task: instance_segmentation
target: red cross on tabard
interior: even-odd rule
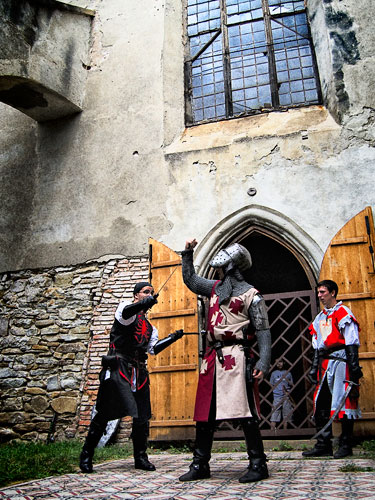
[[[236,338],[233,332],[228,330],[225,330],[224,335],[222,340],[233,340],[231,339]]]
[[[235,360],[235,358],[230,355],[225,355],[224,358],[223,367],[226,371],[231,370],[233,369],[236,363]]]
[[[240,299],[239,298],[235,298],[233,299],[232,299],[229,305],[229,309],[232,313],[237,315],[242,312],[244,306],[244,302]]]

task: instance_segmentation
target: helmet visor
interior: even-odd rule
[[[209,263],[210,266],[214,268],[220,268],[226,266],[230,261],[231,263],[231,258],[228,253],[224,250],[220,250],[213,258]]]

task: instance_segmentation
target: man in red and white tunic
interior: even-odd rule
[[[341,422],[342,431],[339,441],[339,447],[333,458],[343,458],[352,454],[352,437],[354,420],[362,417],[358,402],[359,394],[358,382],[363,375],[358,361],[359,333],[359,325],[351,310],[336,299],[338,291],[338,285],[333,280],[324,280],[318,283],[318,297],[324,308],[316,317],[310,327],[314,352],[312,367],[308,375],[309,380],[316,385],[314,396],[314,414],[317,431],[322,430],[337,410],[343,398],[350,381],[355,382],[353,386],[340,409],[336,418]],[[331,425],[317,437],[317,442],[313,449],[303,452],[302,455],[306,457],[329,456],[333,455],[332,442],[332,430]]]
[[[271,342],[268,319],[264,300],[256,289],[245,281],[242,274],[251,267],[251,256],[245,247],[236,243],[219,252],[210,262],[211,266],[222,270],[223,278],[217,281],[203,278],[196,274],[193,265],[193,249],[197,244],[196,240],[188,240],[182,255],[182,268],[184,282],[193,292],[210,298],[207,325],[206,347],[201,366],[196,399],[194,418],[196,422],[196,444],[193,461],[188,472],[180,477],[180,481],[190,481],[210,477],[209,463],[216,420],[239,419],[245,436],[250,463],[246,474],[240,478],[240,482],[252,482],[267,478],[268,473],[262,440],[259,429],[259,404],[257,382],[269,371]],[[251,347],[255,342],[256,337],[260,354],[259,359],[255,360]]]

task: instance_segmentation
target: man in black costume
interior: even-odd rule
[[[108,354],[102,358],[102,369],[99,376],[100,384],[96,404],[97,413],[91,422],[89,429],[80,457],[80,468],[83,473],[93,473],[92,461],[95,449],[106,428],[108,421],[128,416],[133,416],[132,432],[131,436],[133,444],[135,468],[147,471],[152,471],[156,468],[148,459],[147,452],[147,440],[149,433],[149,421],[151,414],[149,379],[146,361],[149,354],[157,354],[184,335],[182,330],[177,331],[158,341],[158,330],[150,324],[146,316],[147,312],[158,301],[151,284],[147,282],[140,282],[135,285],[133,292],[134,298],[132,303],[121,302],[116,310],[114,322],[110,334],[110,342]]]

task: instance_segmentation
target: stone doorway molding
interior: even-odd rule
[[[321,264],[324,253],[317,243],[299,226],[290,218],[275,210],[258,205],[248,205],[229,215],[218,223],[202,240],[195,251],[194,264],[198,273],[203,276],[207,275],[209,268],[209,262],[213,255],[222,248],[234,241],[239,241],[247,234],[253,231],[257,231],[276,240],[294,254],[304,269],[313,287],[319,274]]]

